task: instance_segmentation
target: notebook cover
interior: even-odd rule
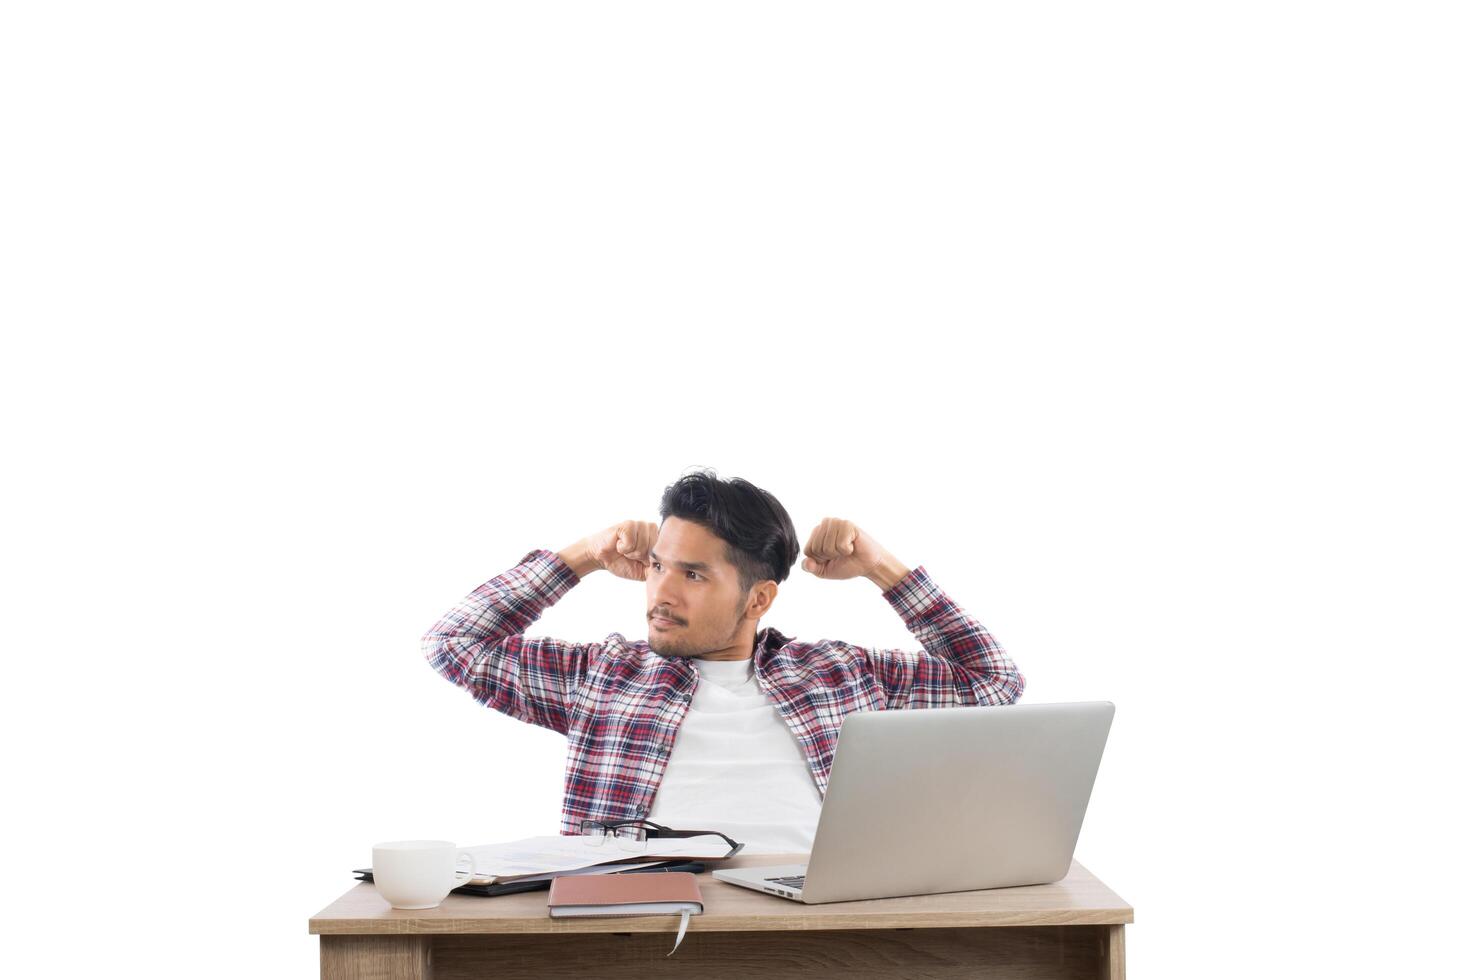
[[[664,873],[560,876],[552,878],[547,907],[579,905],[616,905],[659,902],[696,902],[702,910],[702,896],[694,873],[669,871]]]

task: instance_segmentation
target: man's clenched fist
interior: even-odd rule
[[[656,543],[659,532],[658,524],[644,521],[626,520],[586,538],[587,554],[603,568],[622,578],[645,582],[650,562],[649,553]]]
[[[873,538],[865,533],[853,522],[835,518],[825,518],[812,531],[804,549],[803,569],[823,579],[848,579],[859,576],[871,577],[877,573],[886,553],[885,549]]]

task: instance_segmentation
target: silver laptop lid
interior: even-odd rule
[[[807,871],[803,901],[820,902],[925,894],[1056,881],[1067,875],[1114,712],[1110,701],[850,712],[843,721]]]

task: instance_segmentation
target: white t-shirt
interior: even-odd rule
[[[647,819],[675,829],[718,830],[747,845],[741,853],[810,852],[822,801],[804,753],[771,699],[760,689],[751,657],[740,661],[692,661],[700,676]]]

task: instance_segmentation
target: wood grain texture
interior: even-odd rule
[[[432,977],[431,940],[425,937],[411,936],[322,936],[320,943],[320,975],[323,980],[428,980]]]
[[[1100,927],[1102,935],[1101,964],[1102,968],[1101,975],[1105,980],[1125,980],[1125,937],[1123,924]]]
[[[635,980],[719,978],[730,980],[811,980],[828,977],[856,980],[983,977],[989,980],[1094,980],[1102,975],[1103,926],[1054,926],[1044,927],[884,930],[879,929],[788,932],[716,932],[688,935],[671,957],[672,937],[644,933],[561,937],[539,935],[443,936],[432,939],[435,980],[524,980],[559,977],[595,977],[601,980]]]
[[[707,872],[697,875],[706,911],[690,919],[688,932],[733,932],[1085,925],[1119,925],[1132,922],[1134,909],[1075,861],[1066,878],[1052,884],[808,905],[717,881]],[[358,884],[310,919],[309,932],[321,935],[447,935],[502,934],[677,933],[678,917],[661,915],[614,918],[550,919],[544,890],[487,898],[451,894],[438,908],[429,910],[393,910],[370,882]],[[758,866],[805,862],[808,855],[738,855],[714,867]]]

